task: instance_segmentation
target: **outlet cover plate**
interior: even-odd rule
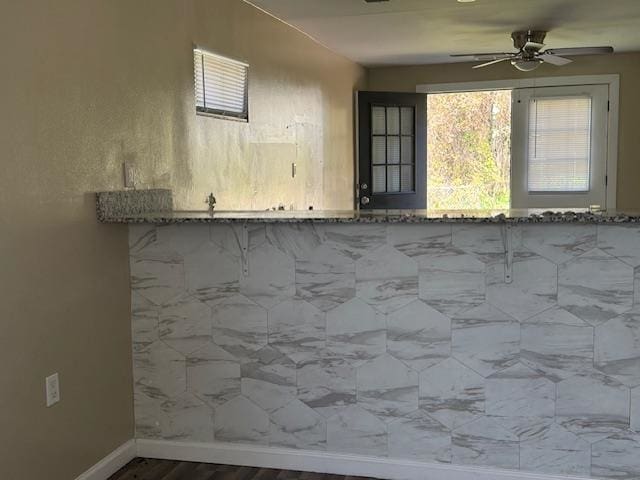
[[[60,401],[59,374],[55,373],[45,378],[46,388],[46,406],[50,407],[59,402]]]

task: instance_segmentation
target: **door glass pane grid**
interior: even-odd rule
[[[415,111],[413,106],[372,106],[371,117],[371,133],[372,189],[372,193],[409,193],[415,191]]]

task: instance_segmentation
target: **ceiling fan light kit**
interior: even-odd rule
[[[544,42],[547,32],[540,30],[530,30],[526,31],[516,31],[511,34],[514,47],[518,52],[506,53],[507,52],[495,53],[456,54],[451,57],[468,57],[472,60],[487,62],[471,67],[476,69],[503,62],[508,60],[518,70],[528,72],[534,70],[544,63],[548,63],[557,66],[562,66],[572,62],[573,60],[561,56],[608,54],[614,51],[612,47],[587,47],[552,49],[545,49]]]

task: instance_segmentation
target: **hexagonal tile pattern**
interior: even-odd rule
[[[418,268],[414,261],[389,246],[382,246],[356,262],[356,293],[358,297],[383,313],[387,313],[397,309],[409,303],[417,298],[418,290]]]
[[[594,329],[590,325],[563,309],[557,308],[552,308],[530,319],[521,326],[521,361],[529,367],[544,375],[552,381],[557,382],[578,373],[582,373],[591,368],[593,361],[593,341]]]
[[[386,425],[369,412],[357,406],[349,406],[342,409],[327,420],[327,447],[329,451],[382,456],[387,456],[387,432]]]
[[[557,384],[556,417],[557,422],[586,441],[592,443],[625,430],[629,427],[629,416],[630,392],[628,388],[612,378],[594,372],[589,375],[578,375],[562,381]]]
[[[135,438],[146,439],[162,439],[163,437],[161,426],[161,422],[162,412],[160,408],[161,400],[157,399],[152,399],[141,392],[136,390],[133,395],[133,399],[135,418]]]
[[[258,351],[267,344],[267,311],[245,297],[239,295],[223,302],[213,308],[212,337],[214,342],[242,361],[247,360],[252,353]]]
[[[419,371],[437,364],[449,356],[451,348],[451,319],[419,300],[417,300],[387,316],[387,351],[415,370]]]
[[[284,301],[271,309],[268,314],[268,328],[269,344],[288,356],[296,363],[313,357],[319,349],[324,349],[326,342],[326,320],[325,315],[311,304],[298,299]]]
[[[187,290],[200,300],[212,306],[216,305],[222,301],[235,295],[239,292],[241,267],[239,260],[216,245],[207,241],[196,250],[184,256],[185,279]]]
[[[383,355],[359,367],[357,374],[357,397],[358,405],[376,415],[382,420],[388,422],[418,408],[418,375],[397,359],[389,355]]]
[[[455,428],[471,421],[485,413],[485,402],[484,379],[479,375],[454,359],[450,358],[441,363],[422,372],[419,378],[419,406],[431,416],[449,428]]]
[[[502,230],[502,226],[498,225],[468,225],[460,224],[458,225],[452,225],[452,244],[456,247],[474,255],[486,262],[490,261],[493,256],[497,254],[504,254],[505,249]]]
[[[159,308],[136,291],[132,291],[131,295],[132,343],[134,351],[142,351],[158,339],[158,328]]]
[[[132,290],[137,292],[157,305],[161,305],[181,294],[184,289],[184,267],[182,257],[175,252],[170,250],[165,244],[155,243],[140,251],[137,255],[130,256],[130,278]]]
[[[133,366],[135,389],[154,399],[164,399],[176,396],[186,391],[186,371],[185,358],[179,353],[161,341],[157,341],[148,346],[144,351],[133,353]]]
[[[130,224],[128,227],[128,239],[129,253],[131,256],[135,256],[148,247],[152,246],[158,240],[157,229],[156,225],[142,224]]]
[[[356,296],[355,263],[349,257],[342,255],[332,248],[326,245],[322,245],[307,258],[296,261],[296,295],[324,311],[330,310]]]
[[[498,371],[513,365],[517,362],[520,348],[520,324],[514,319],[489,304],[485,304],[460,314],[452,319],[452,355],[467,366],[483,376],[488,376]]]
[[[308,258],[321,244],[323,239],[315,224],[279,223],[281,224],[266,224],[266,235],[268,242],[280,250],[288,256],[292,258],[299,259]]]
[[[212,313],[209,307],[197,299],[187,294],[183,294],[165,305],[160,311],[159,318],[159,337],[167,344],[176,350],[186,355],[203,346],[211,340],[211,319]]]
[[[596,225],[582,225],[560,224],[548,225],[532,224],[522,226],[522,242],[525,247],[531,251],[557,264],[563,263],[591,250],[596,247]]]
[[[627,385],[632,387],[640,385],[640,308],[612,319],[595,329],[595,367],[602,372],[615,378]]]
[[[553,423],[525,439],[521,440],[520,449],[520,469],[525,471],[559,475],[570,475],[588,477],[590,473],[591,451],[589,443],[582,440],[559,425]]]
[[[386,225],[382,224],[377,224],[367,225],[363,224],[351,225],[344,225],[325,224],[319,226],[323,239],[326,244],[339,252],[355,261],[366,255],[370,251],[386,243]]]
[[[241,258],[243,255],[242,247],[243,229],[247,228],[248,246],[248,250],[253,250],[266,242],[266,232],[264,224],[254,223],[252,224],[212,224],[210,230],[210,237],[212,242],[221,247],[226,251],[236,257]]]
[[[518,364],[495,373],[486,379],[485,387],[486,403],[486,414],[491,416],[506,417],[553,417],[555,408],[555,387],[553,383],[536,372],[521,364]]]
[[[356,369],[339,356],[331,356],[326,353],[319,352],[317,357],[306,361],[298,365],[297,374],[298,398],[307,405],[327,418],[343,407],[356,403]]]
[[[558,284],[558,304],[580,318],[595,326],[601,324],[614,317],[632,308],[633,300],[633,268],[597,249],[588,252],[559,267]]]
[[[296,378],[296,367],[292,360],[271,347],[267,346],[250,356],[248,362],[241,364],[241,386],[242,394],[266,411],[270,413],[284,406],[295,398],[297,393]]]
[[[483,417],[479,419],[454,430],[452,434],[452,460],[454,464],[487,466],[510,469],[517,469],[519,465],[519,445],[518,438],[509,432],[494,421],[487,417]]]
[[[486,294],[487,301],[518,320],[525,320],[553,306],[557,299],[557,269],[556,265],[537,255],[528,253],[516,253],[513,260],[512,283],[493,283],[488,286]]]
[[[629,265],[636,267],[640,266],[640,227],[629,225],[622,226],[598,225],[598,247],[605,252],[618,258]]]
[[[206,442],[213,442],[213,411],[201,401],[189,393],[184,393],[175,398],[168,399],[161,403],[160,408],[161,416],[156,420],[160,423],[161,435],[163,439],[177,441],[175,440]]]
[[[327,348],[335,354],[355,364],[361,363],[384,353],[386,349],[386,326],[384,316],[375,312],[372,308],[361,300],[356,298],[327,312]]]
[[[318,450],[322,450],[326,449],[326,423],[323,417],[300,401],[295,400],[271,413],[269,440],[270,445],[276,445],[291,448],[297,448]]]
[[[197,250],[204,244],[210,242],[210,225],[206,224],[179,224],[164,225],[157,227],[157,237],[160,242],[165,242],[172,249],[184,257],[185,256]]]
[[[592,447],[592,464],[591,473],[594,477],[599,478],[626,479],[631,480],[640,478],[640,463],[638,460],[640,457],[640,435],[629,433],[621,433],[596,443]]]
[[[445,314],[450,315],[483,303],[485,299],[485,265],[474,257],[458,249],[451,247],[435,249],[419,257],[419,297],[432,306]]]
[[[422,256],[427,255],[434,249],[441,249],[451,244],[451,225],[441,224],[426,224],[422,225],[398,224],[388,229],[388,244],[392,246],[397,250],[406,255],[417,260]]]
[[[240,292],[265,308],[273,307],[278,303],[295,295],[295,271],[294,260],[269,244],[264,244],[248,252],[249,276],[242,276],[240,283]]]
[[[243,396],[239,396],[232,399],[215,409],[214,422],[214,436],[217,441],[233,442],[255,444],[267,444],[269,432],[270,422],[267,413]]]
[[[395,458],[404,458],[432,462],[451,463],[451,435],[448,429],[421,410],[417,410],[393,421],[388,427],[388,438],[389,456]]]
[[[187,359],[187,381],[189,390],[210,405],[214,407],[223,403],[240,394],[241,385],[240,380],[240,366],[232,355],[216,345],[209,344],[190,355]]]

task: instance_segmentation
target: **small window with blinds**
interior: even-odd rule
[[[590,189],[592,101],[590,97],[577,97],[551,98],[534,98],[530,100],[529,115],[527,177],[528,191],[532,193],[545,192],[586,192]]]
[[[202,114],[210,115],[239,120],[248,121],[248,65],[244,63],[218,55],[198,49],[194,49],[194,69],[196,112]]]

